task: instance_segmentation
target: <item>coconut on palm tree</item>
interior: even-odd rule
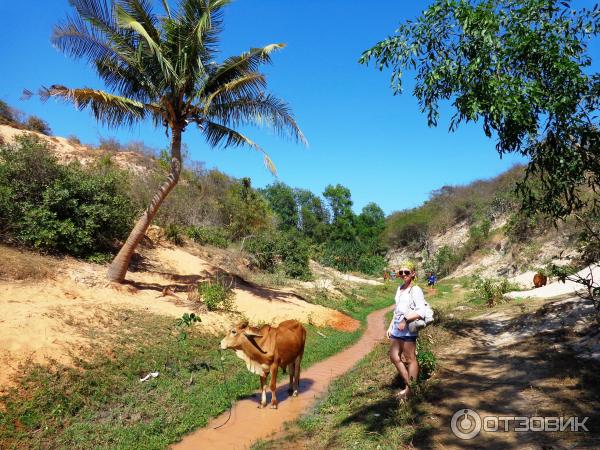
[[[285,102],[266,92],[266,78],[258,71],[260,64],[270,63],[270,54],[285,45],[273,44],[260,48],[254,48],[238,56],[230,57],[219,63],[215,60],[219,35],[222,30],[222,8],[232,0],[182,0],[173,11],[166,0],[162,0],[163,10],[160,15],[153,11],[151,0],[69,0],[75,13],[54,29],[52,41],[58,49],[75,58],[85,58],[94,65],[99,76],[105,83],[109,91],[87,88],[70,88],[60,85],[39,89],[41,100],[56,97],[72,103],[81,110],[89,108],[97,119],[109,126],[130,125],[148,118],[157,126],[164,126],[171,135],[171,166],[169,175],[159,188],[110,266],[107,278],[121,283],[124,279],[131,257],[165,198],[178,182],[182,166],[181,151],[182,134],[190,124],[196,125],[211,146],[248,146],[263,152],[266,166],[274,173],[275,168],[266,153],[255,143],[236,129],[247,124],[268,125],[280,134],[289,136],[298,141],[306,142]]]

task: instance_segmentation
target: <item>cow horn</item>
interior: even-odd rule
[[[250,330],[244,332],[244,335],[248,337],[261,337],[264,336],[254,331]]]

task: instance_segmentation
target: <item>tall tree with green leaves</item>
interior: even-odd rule
[[[317,196],[310,191],[305,189],[295,188],[294,193],[295,197],[300,208],[299,216],[300,228],[303,234],[304,234],[316,242],[321,242],[325,240],[327,232],[327,228],[329,223],[329,215],[326,207],[321,198]]]
[[[277,215],[279,220],[278,227],[282,230],[298,229],[299,223],[299,216],[298,205],[295,198],[293,189],[284,183],[278,181],[262,189],[261,192],[267,199],[272,209]]]
[[[87,59],[95,68],[98,75],[105,83],[108,91],[89,88],[69,88],[58,84],[38,91],[42,100],[54,97],[72,103],[80,110],[90,109],[97,120],[110,126],[131,125],[148,118],[157,126],[163,126],[171,135],[171,168],[167,179],[159,188],[109,268],[108,279],[123,282],[133,253],[163,201],[179,180],[182,162],[181,154],[182,134],[190,124],[195,124],[211,146],[248,146],[263,153],[267,167],[274,173],[274,165],[261,147],[236,129],[247,124],[268,125],[278,133],[305,143],[304,137],[286,103],[266,92],[266,77],[259,70],[260,65],[270,62],[270,55],[285,45],[273,44],[216,62],[219,38],[222,29],[222,10],[231,0],[180,0],[176,9],[171,9],[167,0],[162,0],[163,11],[156,12],[151,0],[69,0],[75,12],[53,30],[52,42],[57,48],[72,57]]]
[[[331,214],[331,224],[329,234],[330,239],[335,240],[342,240],[353,241],[356,236],[355,221],[356,217],[352,209],[351,190],[340,184],[336,185],[327,185],[323,193],[323,197],[327,200]]]
[[[431,127],[438,124],[440,102],[451,102],[453,112],[449,127],[452,132],[463,122],[475,121],[481,124],[486,135],[495,138],[500,155],[511,152],[523,154],[529,158],[527,174],[529,180],[519,186],[526,210],[542,212],[561,219],[574,211],[586,208],[600,208],[597,192],[600,188],[600,74],[590,72],[591,59],[588,44],[600,31],[600,11],[597,4],[592,10],[571,8],[569,1],[545,0],[435,0],[416,20],[403,22],[394,34],[363,53],[359,61],[365,64],[374,59],[380,70],[391,69],[391,82],[394,93],[401,93],[403,71],[416,70],[416,83],[413,91]]]

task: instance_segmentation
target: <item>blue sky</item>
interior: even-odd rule
[[[350,188],[356,212],[373,200],[387,213],[420,205],[430,192],[446,184],[464,184],[476,179],[493,177],[524,159],[514,156],[499,158],[492,141],[487,140],[478,125],[467,125],[451,135],[447,130],[447,121],[442,120],[437,128],[427,128],[425,115],[420,113],[408,78],[406,93],[394,97],[389,87],[389,74],[356,63],[362,52],[394,31],[402,20],[416,17],[428,2],[341,0],[237,0],[226,9],[222,49],[223,58],[250,48],[283,41],[288,46],[273,57],[274,64],[266,68],[271,92],[288,101],[310,144],[307,148],[279,138],[267,130],[247,129],[247,134],[267,150],[277,167],[280,181],[321,194],[326,185],[340,183]],[[142,140],[149,146],[163,149],[168,143],[163,129],[155,130],[149,123],[132,128],[108,129],[96,123],[90,113],[76,111],[73,106],[54,101],[43,104],[36,99],[20,101],[23,88],[34,90],[42,85],[61,84],[72,87],[102,87],[92,68],[83,62],[69,59],[53,48],[49,40],[53,25],[64,18],[69,9],[67,0],[22,0],[18,2],[0,1],[4,40],[0,40],[0,51],[4,60],[0,98],[28,114],[35,114],[48,121],[54,133],[61,136],[76,135],[84,142],[95,144],[100,137],[115,137],[121,141]],[[192,158],[236,177],[250,176],[257,188],[275,181],[264,166],[260,155],[248,149],[210,149],[196,129],[190,127],[183,137]]]

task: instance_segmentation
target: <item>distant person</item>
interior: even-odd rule
[[[431,273],[432,274],[428,277],[428,281],[427,285],[430,287],[433,287],[435,284],[437,280],[435,273]]]
[[[387,282],[389,280],[390,276],[390,275],[388,270],[384,270],[384,272],[383,276],[384,282]]]
[[[410,262],[406,262],[401,265],[399,272],[402,282],[397,291],[395,297],[396,306],[394,312],[394,317],[387,331],[387,335],[390,340],[389,356],[406,385],[398,394],[399,398],[404,398],[410,394],[410,382],[418,379],[419,368],[416,356],[416,342],[418,334],[418,329],[411,332],[415,327],[409,326],[411,322],[425,319],[426,306],[423,291],[413,283],[416,277],[415,264]],[[406,365],[402,360],[403,355]]]

